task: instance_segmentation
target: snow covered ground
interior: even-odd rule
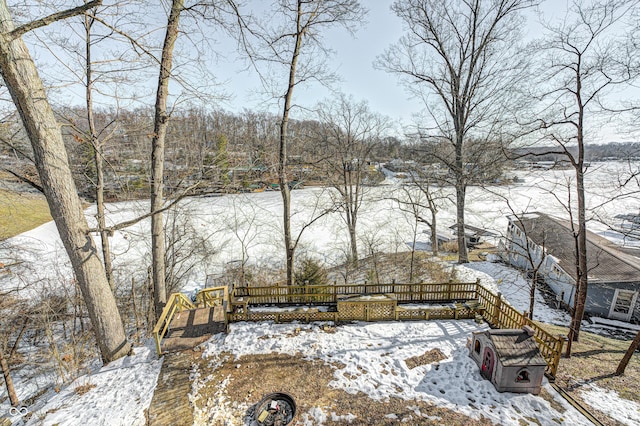
[[[16,425],[49,426],[59,425],[72,426],[144,426],[146,422],[144,410],[148,408],[152,398],[163,359],[158,359],[153,341],[150,340],[148,345],[134,348],[134,354],[111,363],[90,374],[79,377],[59,392],[49,391],[46,403],[27,408],[34,413],[27,422],[23,422],[14,415],[12,419]]]
[[[383,362],[400,376],[402,385],[401,397],[432,401],[476,416],[482,414],[500,424],[519,424],[518,420],[528,416],[538,419],[541,424],[553,424],[561,417],[566,424],[589,424],[571,409],[560,416],[542,398],[497,393],[488,382],[481,381],[464,347],[468,334],[477,328],[474,322],[442,322],[365,324],[342,327],[333,335],[318,332],[317,325],[309,325],[311,331],[298,338],[257,340],[257,336],[272,334],[288,325],[260,324],[233,324],[230,335],[211,341],[206,352],[211,356],[223,349],[239,355],[250,350],[241,341],[261,342],[254,350],[297,351],[309,357],[325,359],[332,347],[337,353],[332,360],[344,363],[349,370],[363,365],[367,372],[348,382],[344,376],[336,375],[333,385],[366,392],[379,399],[389,397],[394,391],[381,373],[380,347],[391,353]],[[281,198],[277,191],[185,200],[179,213],[197,235],[208,241],[215,252],[185,276],[183,290],[188,291],[203,286],[206,275],[220,272],[228,262],[246,257],[256,266],[281,266],[283,262],[281,242]],[[8,414],[17,425],[123,425],[144,424],[143,410],[148,407],[161,363],[149,347],[138,347],[135,354],[80,378],[57,393],[50,392],[36,405],[25,409],[35,413],[27,424],[21,420],[21,412],[11,414],[7,399],[0,404],[0,416]],[[478,188],[468,188],[467,223],[502,234],[506,228],[505,215],[538,210],[564,217],[566,212],[559,200],[566,199],[569,172],[557,171],[519,172],[518,176],[525,182],[509,187],[494,187],[491,192]],[[10,259],[20,263],[10,274],[0,277],[2,288],[20,288],[26,295],[72,283],[72,276],[66,255],[52,222],[4,242],[0,248],[0,259]],[[423,239],[422,229],[412,228],[413,221],[388,197],[397,190],[391,177],[385,186],[370,189],[360,214],[359,229],[361,247],[391,252],[406,250],[415,232]],[[629,245],[638,245],[610,229],[615,214],[638,211],[640,204],[636,198],[621,196],[610,202],[604,202],[617,192],[614,179],[626,165],[619,163],[595,164],[587,178],[591,222],[589,228],[615,241]],[[143,221],[114,234],[112,240],[117,280],[128,283],[131,277],[143,280],[149,260],[148,221]],[[316,257],[331,265],[340,264],[348,246],[348,237],[340,215],[330,213],[305,230],[299,252]],[[501,292],[509,302],[521,311],[529,309],[528,285],[520,273],[499,263],[478,262],[459,269],[459,277],[466,281],[479,277],[484,284]],[[293,191],[294,228],[299,230],[320,208],[329,206],[330,192],[319,187]],[[638,424],[640,406],[594,387],[590,390],[593,400],[611,401],[611,414],[626,424]],[[108,220],[112,223],[133,218],[148,208],[148,202],[110,204]],[[431,365],[408,369],[403,360],[436,347],[448,356],[437,369]],[[568,324],[566,313],[549,308],[538,293],[534,313],[534,319],[557,324]],[[452,204],[440,209],[439,221],[443,228],[454,223],[455,209]],[[32,395],[28,380],[16,372],[16,383],[21,400]],[[330,415],[320,406],[308,417],[308,424],[320,424],[323,415]],[[3,386],[0,390],[0,401],[7,396]],[[473,390],[474,402],[469,399],[469,389]],[[380,384],[372,391],[372,383]]]
[[[231,325],[229,334],[216,336],[204,345],[203,357],[212,361],[208,365],[216,365],[216,358],[222,351],[239,357],[243,355],[277,353],[294,355],[341,365],[335,371],[329,386],[351,393],[364,392],[375,401],[394,397],[404,398],[409,406],[415,400],[430,402],[478,419],[481,415],[500,425],[518,425],[536,421],[543,425],[588,425],[592,424],[564,400],[544,379],[543,388],[563,408],[561,413],[546,400],[538,396],[497,392],[493,386],[481,377],[477,367],[468,355],[466,340],[472,332],[487,328],[470,320],[420,322],[358,323],[337,327],[334,334],[324,332],[321,324],[236,323]],[[147,347],[136,348],[136,355],[115,362],[90,375],[81,377],[37,409],[29,422],[23,423],[17,415],[12,417],[16,425],[144,425],[144,408],[149,405],[161,363]],[[599,407],[606,406],[612,417],[627,425],[636,425],[640,420],[640,405],[619,398],[615,393],[593,386],[583,394],[588,403]],[[196,412],[197,425],[238,425],[248,407],[222,399],[207,411]],[[315,407],[307,413],[300,413],[296,419],[301,424],[312,426],[323,424],[323,419],[336,417],[327,407]],[[405,360],[423,354],[432,349],[439,349],[447,358],[439,362],[410,368]],[[199,371],[192,374],[196,379],[192,398],[196,398],[199,382],[207,381],[207,371]],[[422,414],[416,408],[414,424],[419,424]],[[76,388],[88,385],[89,389],[81,395]],[[346,416],[345,425],[348,419],[358,421],[355,416]]]
[[[352,394],[363,392],[374,400],[384,400],[393,397],[401,397],[410,405],[412,400],[428,401],[475,418],[483,416],[500,425],[519,425],[526,419],[536,419],[542,424],[590,425],[589,421],[571,407],[546,383],[545,388],[567,411],[560,413],[542,398],[530,395],[497,392],[491,383],[481,378],[477,366],[469,356],[466,341],[472,332],[487,328],[469,320],[463,321],[444,321],[393,323],[358,323],[337,327],[334,333],[325,333],[318,324],[280,325],[269,323],[232,323],[229,334],[212,340],[207,344],[203,357],[214,359],[222,351],[231,353],[237,357],[250,354],[284,353],[344,365],[335,370],[330,386]],[[232,419],[249,408],[228,403],[217,405],[203,417],[212,423],[201,424],[235,424]],[[447,358],[439,362],[410,368],[405,361],[409,358],[419,356],[432,349],[439,349]],[[300,415],[305,425],[320,425],[325,415],[331,418],[332,412],[325,407],[318,407],[313,412]],[[419,424],[421,415],[417,412],[413,424]],[[303,330],[294,335],[290,332],[297,327]]]

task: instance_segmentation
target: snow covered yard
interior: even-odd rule
[[[472,332],[487,327],[468,320],[456,321],[357,323],[335,327],[322,324],[233,323],[228,336],[221,335],[205,344],[203,358],[208,362],[193,372],[194,381],[192,399],[196,406],[196,424],[204,425],[213,424],[245,425],[250,423],[246,417],[264,394],[280,391],[288,392],[295,397],[299,408],[295,424],[306,425],[335,424],[392,424],[396,423],[421,424],[487,424],[515,425],[536,423],[545,424],[590,425],[588,421],[562,399],[546,382],[541,396],[497,392],[491,383],[481,378],[477,366],[468,355],[466,341]],[[327,398],[309,395],[318,393],[318,389],[307,389],[309,383],[287,377],[287,363],[319,362],[331,372],[324,391],[334,396]],[[415,359],[434,349],[441,352],[443,360],[416,366]],[[251,356],[278,354],[278,362],[261,366],[251,363]],[[364,397],[369,401],[364,408],[349,400]],[[241,373],[252,364],[251,373]]]

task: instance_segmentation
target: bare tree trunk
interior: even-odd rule
[[[623,375],[626,368],[633,355],[640,345],[640,331],[639,331],[626,352],[624,356],[620,362],[618,366],[615,375]]]
[[[282,118],[280,123],[278,175],[280,190],[283,201],[283,222],[284,239],[286,254],[286,263],[287,281],[288,285],[294,285],[294,259],[296,246],[292,239],[291,230],[291,215],[290,211],[291,205],[291,199],[286,170],[287,166],[287,149],[288,139],[287,130],[293,94],[296,82],[296,72],[298,59],[303,39],[305,32],[301,25],[302,11],[302,4],[298,0],[297,17],[296,39],[289,67],[289,76],[287,90],[284,99]]]
[[[168,87],[171,76],[174,45],[178,35],[179,18],[184,6],[184,0],[173,0],[171,9],[167,24],[167,28],[162,53],[155,108],[154,129],[152,142],[151,163],[152,170],[151,181],[151,212],[154,212],[152,216],[152,271],[154,290],[154,297],[155,317],[159,317],[167,301],[165,269],[165,248],[164,221],[161,210],[164,205],[163,185],[164,181],[165,142],[169,116],[167,112]]]
[[[457,229],[458,251],[458,263],[462,264],[464,263],[468,263],[468,254],[465,235],[465,218],[464,220],[466,187],[459,176],[456,183],[456,211]]]
[[[581,324],[584,314],[588,287],[587,260],[586,217],[586,206],[584,184],[584,114],[585,114],[581,91],[582,87],[582,83],[579,73],[576,80],[576,94],[578,109],[577,142],[578,148],[578,158],[572,162],[576,173],[576,187],[577,197],[578,227],[577,236],[575,234],[577,255],[576,268],[577,273],[576,282],[576,290],[574,304],[574,310],[568,335],[568,343],[566,352],[566,356],[570,358],[572,343],[574,341],[578,341]]]
[[[358,195],[357,191],[360,184],[357,177],[355,183],[353,177],[353,172],[350,170],[344,170],[353,166],[350,161],[348,164],[343,164],[343,180],[344,200],[347,226],[349,235],[350,243],[351,261],[356,269],[358,267],[359,261],[358,257],[356,225],[357,225],[357,209]]]
[[[11,377],[8,363],[4,355],[1,346],[0,349],[0,367],[2,370],[7,392],[8,393],[11,405],[15,407],[19,405],[20,402],[17,396],[13,382]]]
[[[432,245],[432,252],[433,256],[438,256],[439,252],[437,234],[437,211],[434,204],[430,198],[429,203],[430,208],[429,209],[431,213],[431,224],[430,228]]]
[[[95,190],[97,215],[96,216],[97,223],[100,234],[104,266],[106,277],[112,292],[115,292],[110,246],[109,233],[106,229],[104,198],[104,180],[102,143],[97,136],[93,111],[93,72],[91,56],[91,35],[92,19],[87,14],[85,16],[86,82],[86,97],[87,117],[89,129],[90,144],[93,150],[94,163],[96,168],[96,186]]]
[[[536,287],[536,283],[538,278],[538,274],[537,270],[533,270],[532,273],[530,292],[529,315],[529,319],[533,319],[535,300]]]
[[[4,0],[0,0],[0,71],[20,115],[33,149],[35,162],[52,215],[69,258],[86,304],[103,361],[109,362],[128,354],[130,349],[114,297],[109,286],[101,260],[97,254],[97,248],[88,231],[88,226],[71,172],[60,128],[48,101],[45,90],[34,63],[22,39],[8,34],[15,28]]]

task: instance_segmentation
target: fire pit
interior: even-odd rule
[[[293,397],[285,393],[272,393],[265,396],[256,406],[254,413],[254,419],[259,426],[284,426],[290,423],[294,418],[296,410],[296,406]]]

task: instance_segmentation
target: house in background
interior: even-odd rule
[[[501,244],[500,252],[504,261],[518,268],[529,271],[539,266],[538,275],[556,294],[558,300],[571,307],[574,305],[575,287],[577,276],[575,262],[575,243],[570,222],[541,213],[528,213],[509,217],[506,242]],[[640,259],[620,250],[610,241],[587,230],[587,248],[588,288],[585,313],[589,315],[631,322],[640,323]]]

